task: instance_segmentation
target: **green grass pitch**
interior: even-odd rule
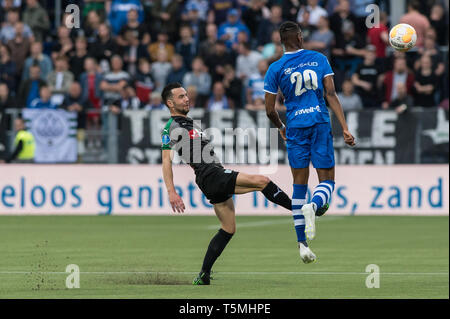
[[[317,263],[305,265],[300,260],[291,216],[237,216],[237,232],[214,266],[214,279],[211,286],[192,286],[191,281],[199,270],[208,242],[220,226],[215,216],[190,216],[186,215],[154,216],[0,216],[0,298],[295,298],[449,298],[449,217],[396,217],[358,216],[348,217],[324,216],[317,221],[317,237],[310,245],[318,257]],[[65,284],[68,275],[65,271],[68,264],[78,264],[80,272],[80,289],[66,289]],[[380,288],[366,289],[366,267],[369,263],[380,266]]]

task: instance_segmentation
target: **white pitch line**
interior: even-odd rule
[[[215,275],[219,274],[226,275],[368,275],[368,272],[214,272]],[[113,271],[109,272],[80,272],[80,274],[107,275],[132,274],[197,274],[198,272],[158,271]],[[380,275],[392,275],[407,276],[411,275],[428,276],[441,276],[445,275],[448,276],[450,272],[380,272]],[[69,274],[66,272],[43,272],[21,271],[0,271],[0,275],[5,274],[5,275],[10,274]]]
[[[292,217],[288,215],[286,219],[274,220],[267,220],[251,222],[240,222],[242,223],[237,222],[237,228],[256,227],[271,225],[282,224],[289,224],[293,223]],[[324,218],[323,217],[319,218],[318,217],[315,222],[322,223],[326,221],[331,221],[344,218],[346,216],[328,216]],[[217,229],[218,225],[216,224],[212,224],[205,227],[207,229]]]

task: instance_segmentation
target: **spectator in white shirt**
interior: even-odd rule
[[[250,75],[258,73],[258,65],[259,61],[263,59],[262,54],[257,51],[251,50],[249,43],[241,43],[238,48],[239,54],[237,58],[236,67],[236,73],[237,77],[241,79],[245,83]]]
[[[315,26],[316,26],[319,21],[320,17],[324,16],[327,17],[328,15],[326,10],[320,6],[318,4],[318,0],[309,0],[307,1],[308,5],[307,4],[306,8],[310,13],[309,20],[309,24]],[[303,8],[299,10],[297,17],[297,22],[301,23],[302,21],[303,23],[303,12],[305,11],[305,7],[301,7]]]

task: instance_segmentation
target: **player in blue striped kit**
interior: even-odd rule
[[[325,103],[324,94],[331,109],[335,114],[342,128],[345,143],[351,146],[355,145],[354,137],[349,133],[341,105],[336,94],[333,78],[334,74],[327,59],[323,54],[313,51],[302,49],[303,43],[302,33],[297,23],[288,21],[283,23],[279,30],[285,53],[280,59],[270,65],[264,79],[265,103],[267,115],[274,124],[280,130],[280,134],[287,143],[288,158],[291,168],[294,182],[293,187],[292,208],[295,227],[299,245],[300,256],[305,263],[315,262],[316,256],[308,246],[306,239],[311,240],[315,238],[315,216],[323,214],[327,209],[335,184],[334,180],[335,172],[334,152],[329,113]],[[307,203],[306,197],[310,160],[316,169],[320,183],[315,189],[310,203]],[[279,89],[284,97],[287,110],[286,115],[286,127],[281,121],[275,107],[276,97]]]

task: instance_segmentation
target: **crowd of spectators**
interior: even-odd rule
[[[448,62],[440,48],[448,46],[448,9],[441,0],[409,1],[407,11],[399,20],[415,27],[418,35],[417,48],[407,54],[388,50],[388,31],[391,23],[386,12],[381,12],[379,24],[369,30],[366,26],[366,5],[373,3],[381,4],[385,10],[389,8],[388,1],[357,0],[109,0],[63,1],[63,7],[73,2],[79,5],[81,10],[80,28],[69,28],[77,22],[64,10],[58,27],[48,12],[54,12],[54,1],[20,0],[0,0],[0,112],[6,108],[62,108],[79,113],[79,126],[100,126],[101,120],[100,111],[118,113],[126,109],[163,109],[160,96],[161,89],[169,82],[180,82],[187,88],[192,107],[212,110],[233,108],[264,109],[263,80],[269,65],[283,54],[278,28],[283,21],[296,20],[302,29],[305,49],[317,50],[328,57],[335,72],[335,82],[344,109],[396,108],[400,105],[430,107],[448,103]],[[281,95],[277,103],[279,109],[284,108]]]

